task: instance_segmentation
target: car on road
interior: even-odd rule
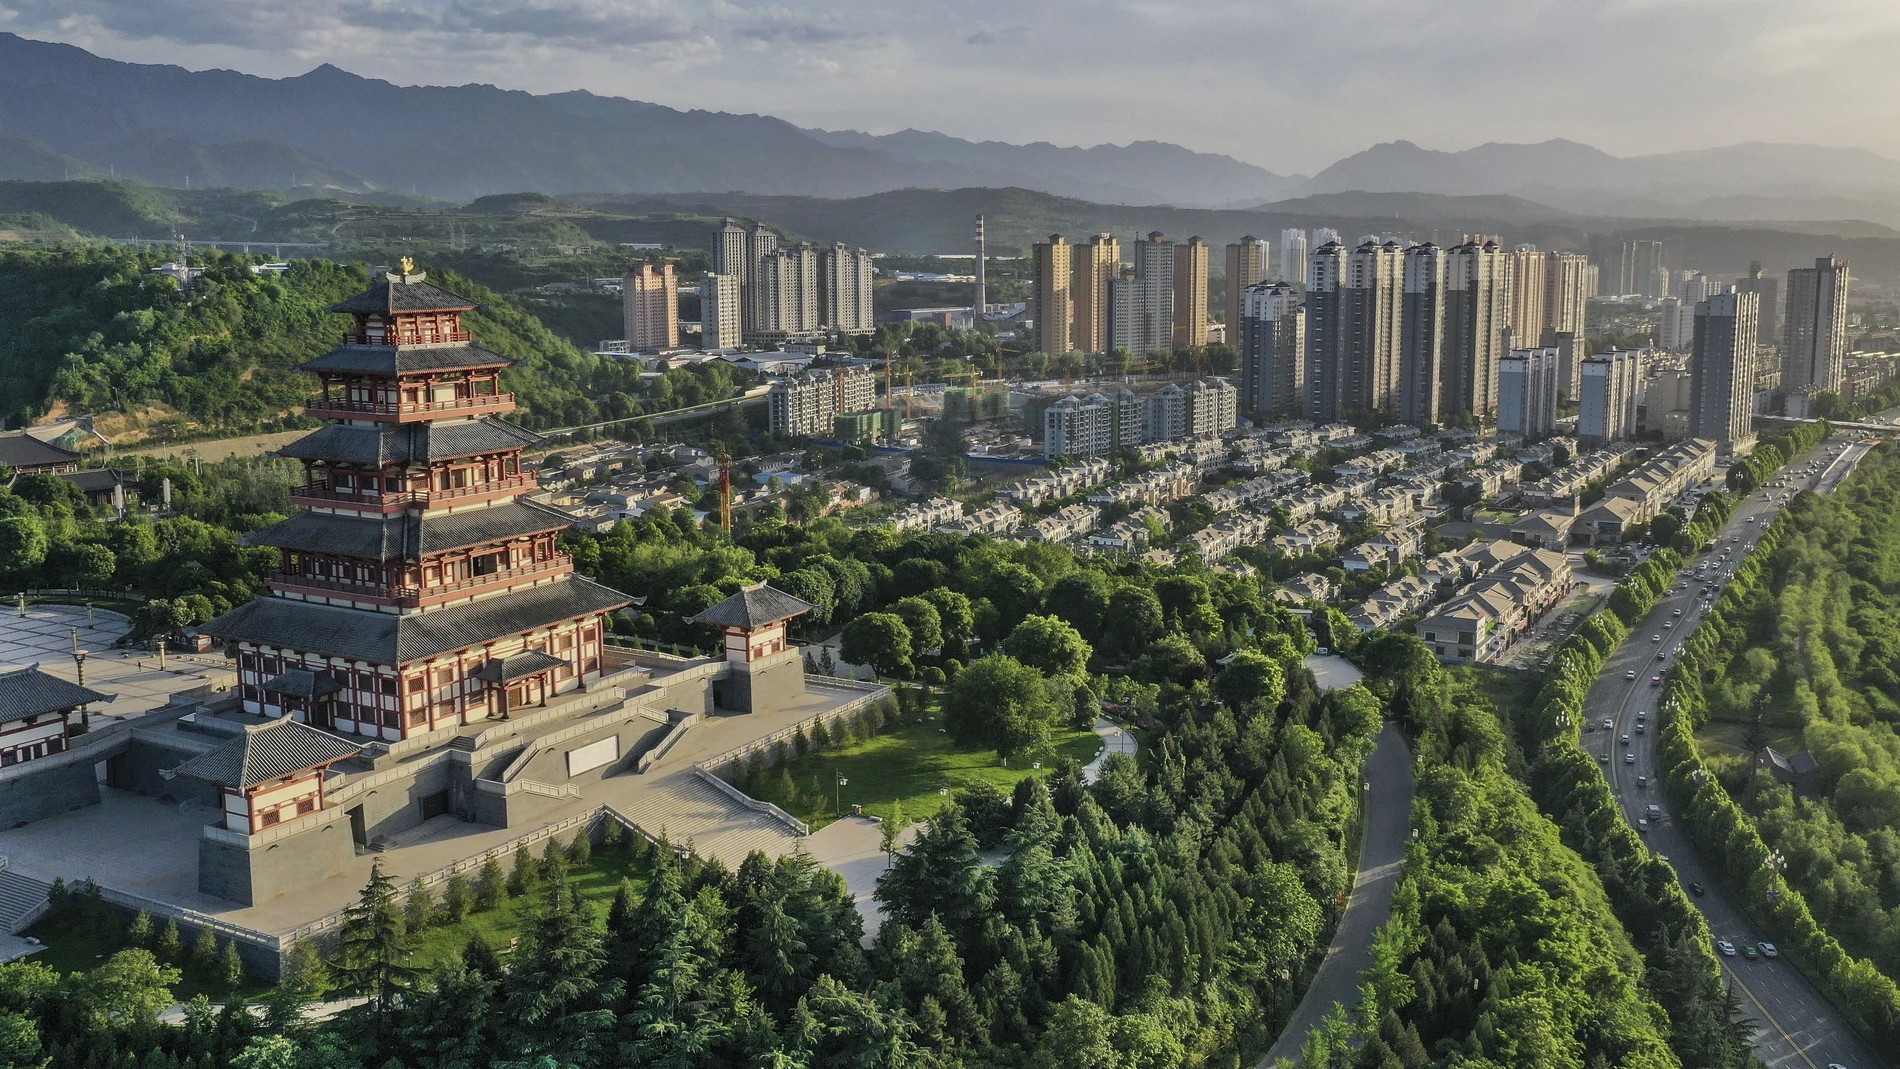
[[[1643,776],[1639,775],[1637,778],[1637,786],[1640,788],[1646,788],[1648,785],[1648,781],[1647,776]]]
[[[1636,734],[1643,734],[1645,731],[1645,725],[1639,721],[1635,726],[1634,730]]]
[[[1646,835],[1649,829],[1649,821],[1645,818],[1638,818],[1637,823],[1637,829],[1639,833]]]
[[[1656,660],[1661,661],[1666,660],[1668,656],[1668,651],[1659,651],[1656,656]]]
[[[1662,678],[1659,674],[1651,677],[1649,685],[1653,687],[1660,687],[1662,684]]]
[[[1620,742],[1626,747],[1631,744],[1631,737],[1629,733],[1623,733]]]
[[[1759,957],[1759,952],[1755,946],[1748,944],[1743,944],[1740,948],[1741,955],[1745,958],[1753,961]]]
[[[1601,726],[1603,730],[1611,730],[1613,727],[1613,723],[1612,719],[1607,717],[1602,720]]]
[[[1691,893],[1695,896],[1700,897],[1706,894],[1705,888],[1698,882],[1691,882],[1688,886]]]
[[[1660,643],[1662,637],[1660,633],[1655,633],[1657,634],[1653,634],[1651,639],[1652,643]]]
[[[1626,671],[1625,680],[1633,680],[1637,678],[1637,674],[1634,669]],[[1606,728],[1608,725],[1606,721]]]
[[[1647,805],[1646,810],[1646,816],[1652,820],[1661,818],[1661,807],[1657,804],[1652,803]]]
[[[1778,958],[1778,948],[1771,942],[1762,941],[1757,946],[1764,957],[1771,958]]]
[[[1599,753],[1598,756],[1599,763],[1608,764],[1610,760],[1610,755],[1606,752],[1604,753]]]
[[[1673,629],[1673,620],[1665,620],[1662,624],[1663,630],[1669,630]]]
[[[1724,940],[1716,942],[1716,948],[1723,956],[1735,956],[1737,953],[1737,949],[1733,943]]]
[[[1681,617],[1683,614],[1683,609],[1677,608],[1672,611],[1672,616],[1677,617]]]
[[[1624,753],[1624,763],[1634,765],[1636,758],[1634,752]]]

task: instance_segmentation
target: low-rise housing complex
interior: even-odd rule
[[[973,535],[978,534],[996,536],[1010,534],[1023,524],[1023,514],[1021,508],[1005,503],[1000,503],[964,515],[961,519],[940,525],[935,529],[940,532]]]
[[[1072,496],[1106,482],[1112,471],[1110,461],[1100,458],[1091,458],[1050,470],[999,489],[996,495],[1025,507],[1031,507]]]
[[[1337,545],[1341,538],[1341,530],[1337,525],[1325,520],[1310,520],[1273,537],[1269,543],[1270,547],[1290,556],[1295,556],[1318,553]]]
[[[1714,474],[1717,445],[1712,439],[1695,438],[1680,442],[1657,453],[1623,479],[1605,489],[1603,498],[1578,516],[1573,530],[1576,537],[1594,545],[1621,542],[1631,528],[1648,523],[1687,490]]]
[[[1241,548],[1258,544],[1267,537],[1273,525],[1268,517],[1256,513],[1245,512],[1224,517],[1187,537],[1183,542],[1198,551],[1203,560],[1211,563],[1236,552]]]
[[[1099,522],[1102,509],[1084,504],[1072,504],[1030,525],[1024,532],[1024,536],[1030,540],[1051,543],[1069,542],[1090,532]]]
[[[1484,575],[1418,621],[1416,632],[1440,660],[1452,663],[1494,663],[1542,616],[1562,601],[1574,583],[1568,557],[1559,552],[1494,543],[1485,551],[1498,556],[1511,552]]]
[[[964,515],[964,507],[961,502],[945,498],[937,497],[906,506],[891,516],[889,522],[899,531],[928,531],[944,525],[960,521]]]

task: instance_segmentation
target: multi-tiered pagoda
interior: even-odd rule
[[[515,406],[514,395],[501,389],[501,372],[513,362],[474,343],[461,320],[476,304],[433,285],[405,262],[400,273],[388,273],[370,289],[330,309],[354,319],[339,349],[302,367],[319,378],[324,394],[306,410],[331,422],[280,452],[305,464],[306,480],[291,496],[305,510],[250,537],[250,543],[281,549],[281,569],[268,580],[271,591],[204,626],[203,631],[236,644],[241,700],[247,712],[294,718],[333,732],[390,742],[493,717],[587,685],[602,674],[605,617],[630,599],[572,573],[571,558],[556,545],[566,518],[521,498],[537,486],[520,455],[541,437],[503,419]]]

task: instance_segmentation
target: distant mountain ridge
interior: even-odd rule
[[[689,111],[580,91],[541,96],[484,85],[404,87],[355,75],[328,64],[294,78],[269,79],[228,71],[126,63],[95,56],[78,47],[0,36],[0,178],[91,177],[105,171],[158,183],[281,188],[304,186],[407,192],[461,201],[511,191],[641,193],[735,190],[777,195],[856,196],[910,187],[1018,186],[1105,201],[1199,205],[1247,204],[1273,198],[1298,182],[1232,159],[1152,142],[1084,149],[971,142],[912,131],[887,137],[805,131],[772,116]],[[76,162],[94,173],[72,174]]]
[[[1339,160],[1296,187],[1295,196],[1348,192],[1411,192],[1463,196],[1506,194],[1581,213],[1741,219],[1842,218],[1858,215],[1892,224],[1900,215],[1900,162],[1863,149],[1753,142],[1730,146],[1619,158],[1578,142],[1555,139],[1533,144],[1488,143],[1457,152],[1426,149],[1406,140],[1383,143]]]

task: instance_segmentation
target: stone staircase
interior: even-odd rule
[[[0,867],[0,934],[15,934],[38,919],[48,905],[49,885]]]
[[[774,857],[792,851],[798,837],[780,821],[764,813],[748,809],[691,774],[670,776],[661,789],[645,791],[633,803],[617,806],[624,815],[652,835],[664,834],[675,845],[690,843],[703,856],[715,857],[734,869],[754,848]]]

